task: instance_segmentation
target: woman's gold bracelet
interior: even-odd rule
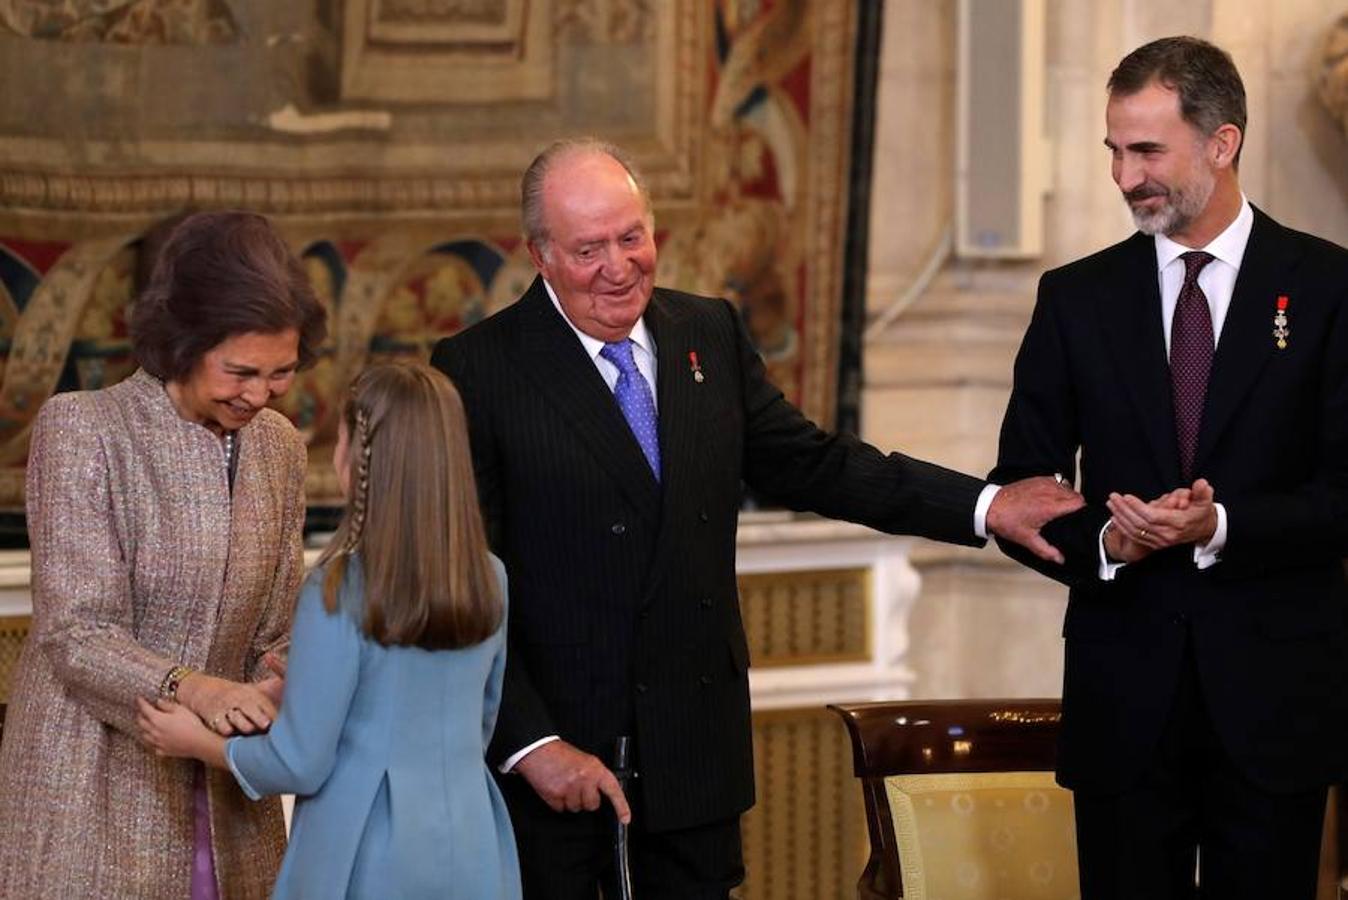
[[[175,665],[169,671],[161,683],[158,696],[176,701],[178,688],[183,680],[189,675],[195,673],[192,668],[182,665]]]

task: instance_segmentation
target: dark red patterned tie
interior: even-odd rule
[[[1208,300],[1198,283],[1199,272],[1215,258],[1207,252],[1191,251],[1181,255],[1187,269],[1183,285],[1179,293],[1172,321],[1170,361],[1176,430],[1182,479],[1186,485],[1193,480],[1193,466],[1208,381],[1214,354],[1214,334]]]

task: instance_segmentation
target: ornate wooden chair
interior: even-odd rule
[[[843,718],[852,739],[855,774],[862,782],[871,853],[857,887],[860,900],[937,897],[954,900],[1012,897],[1022,900],[1067,900],[1079,894],[1071,795],[1055,784],[1053,775],[1060,710],[1058,700],[965,700],[840,704],[829,707]]]

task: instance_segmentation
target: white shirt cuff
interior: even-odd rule
[[[977,537],[984,540],[989,538],[986,523],[987,513],[996,495],[1001,488],[999,485],[989,483],[982,490],[976,502],[974,513],[974,530]]]
[[[550,735],[532,743],[508,757],[499,767],[498,771],[503,774],[509,773],[518,763],[522,759],[534,750],[546,744],[560,740],[559,735]]]
[[[1108,519],[1098,534],[1099,561],[1100,561],[1098,573],[1102,581],[1113,581],[1117,573],[1126,563],[1116,562],[1110,560],[1106,551],[1104,539],[1106,531],[1112,523]]]
[[[1220,554],[1227,538],[1227,518],[1223,503],[1215,503],[1217,522],[1212,538],[1205,544],[1194,546],[1194,561],[1197,568],[1201,570],[1209,568],[1220,561]]]

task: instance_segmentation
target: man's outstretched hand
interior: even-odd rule
[[[1023,546],[1042,559],[1060,564],[1064,562],[1062,553],[1041,536],[1040,529],[1050,521],[1084,506],[1085,500],[1069,486],[1050,476],[1039,476],[1024,479],[1002,486],[994,498],[987,512],[986,523],[988,532]]]

